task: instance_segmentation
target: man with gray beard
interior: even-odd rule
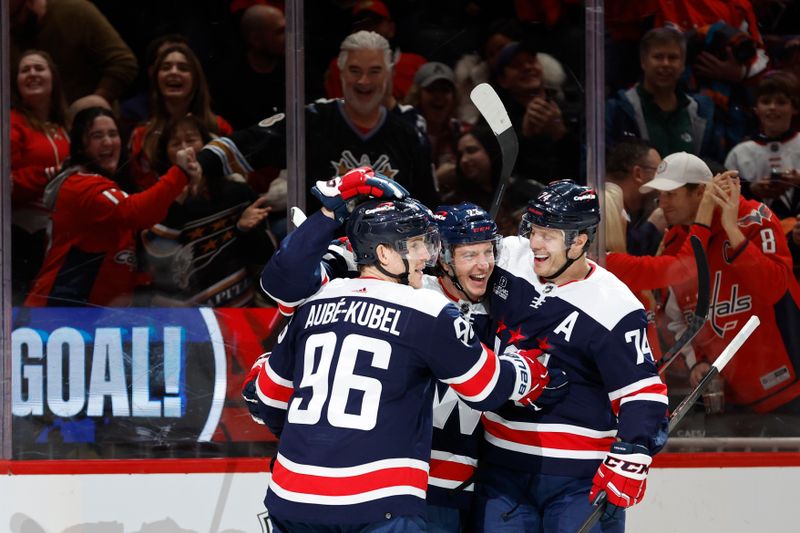
[[[313,180],[345,174],[348,170],[361,166],[368,166],[406,187],[413,196],[427,205],[436,205],[437,199],[433,183],[430,149],[422,132],[395,113],[388,112],[382,102],[391,78],[391,53],[388,41],[375,32],[360,31],[347,36],[341,46],[338,62],[342,75],[343,99],[317,101],[306,107],[306,175]],[[285,114],[279,113],[247,129],[235,132],[230,137],[215,139],[197,155],[206,177],[217,177],[236,172],[244,174],[268,165],[282,168],[286,166],[285,153],[286,139]],[[306,201],[309,211],[319,207],[320,203],[309,194]]]

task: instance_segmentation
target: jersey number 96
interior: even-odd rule
[[[386,341],[357,334],[350,334],[343,338],[335,368],[331,368],[338,336],[333,332],[310,335],[305,344],[303,363],[303,374],[299,389],[311,388],[311,397],[302,408],[303,398],[295,397],[289,405],[287,419],[290,423],[313,425],[320,421],[326,401],[330,397],[326,412],[327,421],[334,427],[354,429],[368,431],[373,429],[376,425],[382,387],[381,382],[375,378],[354,374],[358,352],[371,354],[370,365],[375,368],[387,370],[391,354],[391,345]],[[359,413],[345,413],[351,390],[363,392]],[[329,386],[329,374],[334,371],[333,384]],[[319,362],[315,365],[316,353],[320,353]]]

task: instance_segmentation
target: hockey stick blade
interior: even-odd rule
[[[714,362],[711,369],[691,392],[684,399],[672,413],[669,418],[668,433],[672,432],[689,411],[690,407],[694,404],[714,377],[720,373],[760,323],[758,316],[752,315],[748,321],[721,353]],[[607,503],[607,494],[601,491],[593,503],[594,509],[577,531],[577,533],[588,533],[601,517]]]
[[[499,182],[490,209],[490,216],[495,220],[517,158],[519,147],[517,137],[505,108],[495,90],[487,83],[481,83],[472,90],[470,97],[493,132],[499,144],[502,156],[502,167]]]
[[[708,261],[700,239],[695,236],[690,236],[690,242],[694,253],[698,282],[698,294],[695,310],[688,320],[687,328],[681,336],[675,343],[661,358],[656,364],[659,374],[663,374],[680,352],[697,334],[705,323],[709,308],[710,298],[710,281]]]

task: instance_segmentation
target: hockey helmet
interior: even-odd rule
[[[451,263],[455,245],[470,244],[492,241],[495,246],[500,237],[497,232],[497,226],[495,222],[485,210],[474,204],[466,202],[456,205],[439,206],[434,213],[443,247],[443,259],[445,263]]]
[[[593,240],[600,221],[600,210],[597,194],[592,188],[580,185],[571,180],[566,179],[552,182],[542,189],[538,196],[528,202],[526,211],[523,215],[518,234],[526,238],[530,236],[532,226],[564,230],[567,246],[571,243],[578,234],[585,233],[589,238],[587,244]]]
[[[412,198],[406,198],[402,200],[390,200],[371,199],[357,206],[347,220],[346,232],[356,257],[356,263],[363,265],[374,265],[377,261],[376,248],[382,244],[392,247],[406,259],[414,252],[408,248],[408,242],[411,238],[422,236],[425,250],[429,256],[427,261],[428,266],[433,266],[438,258],[439,250],[439,239],[438,230],[433,220],[433,214],[427,207]]]

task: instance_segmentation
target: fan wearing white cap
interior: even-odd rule
[[[705,190],[705,185],[712,181],[712,172],[703,160],[696,156],[685,152],[678,152],[665,157],[658,167],[654,179],[641,186],[639,190],[643,193],[658,191],[659,195],[659,206],[662,210],[669,226],[688,225],[693,222]]]
[[[743,198],[737,171],[727,171],[713,177],[708,167],[697,157],[684,153],[675,153],[665,157],[654,179],[641,187],[641,191],[657,190],[665,216],[672,226],[665,236],[662,257],[635,257],[612,253],[607,259],[608,269],[618,275],[633,291],[669,287],[669,297],[663,305],[673,322],[669,328],[679,336],[685,327],[685,316],[694,309],[697,296],[697,283],[685,269],[689,235],[697,236],[705,247],[710,271],[711,300],[708,321],[692,342],[692,350],[684,350],[691,385],[695,386],[710,369],[710,365],[748,318],[755,313],[763,323],[743,347],[750,356],[734,362],[724,370],[726,403],[754,412],[800,413],[800,287],[793,276],[791,255],[778,217],[762,202]]]

